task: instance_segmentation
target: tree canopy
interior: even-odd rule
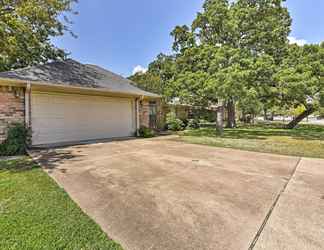
[[[175,73],[175,60],[174,56],[170,56],[162,54],[159,54],[155,60],[148,66],[148,71],[144,73],[142,72],[136,73],[128,78],[133,81],[137,86],[147,91],[150,91],[154,93],[159,94],[164,96],[166,100],[170,100],[170,96],[168,92],[167,86],[170,80],[174,77]]]
[[[270,94],[273,83],[274,64],[280,62],[283,55],[287,54],[288,36],[290,31],[291,19],[287,10],[283,5],[281,0],[256,1],[246,0],[240,0],[233,2],[226,0],[206,0],[203,6],[203,11],[198,14],[191,26],[177,26],[173,31],[174,43],[173,47],[177,56],[177,60],[180,76],[175,75],[175,82],[178,96],[182,97],[182,92],[188,95],[188,84],[180,84],[186,81],[185,74],[192,80],[194,74],[204,75],[207,80],[199,89],[202,98],[212,97],[208,100],[213,103],[216,99],[223,100],[230,111],[228,127],[235,127],[235,106],[238,101],[244,99],[248,100],[252,94]],[[197,101],[199,99],[195,93]]]
[[[184,25],[176,26],[171,33],[174,40],[172,55],[159,58],[154,62],[158,67],[149,68],[147,75],[152,74],[159,77],[157,84],[164,90],[159,92],[164,95],[166,99],[179,98],[181,102],[198,106],[209,106],[217,103],[227,107],[229,128],[235,126],[236,108],[239,108],[243,116],[249,113],[256,114],[263,110],[266,118],[268,110],[300,108],[306,111],[287,127],[294,127],[304,115],[310,114],[324,103],[323,82],[323,45],[290,45],[288,39],[291,29],[292,20],[287,9],[284,4],[285,0],[205,0],[202,11],[198,13],[190,26]],[[173,60],[165,60],[166,57]]]
[[[72,11],[72,4],[78,0],[0,0],[0,71],[8,70],[45,62],[49,60],[63,59],[66,55],[65,51],[55,47],[51,41],[52,37],[60,36],[67,32],[71,32],[67,26],[71,23],[64,13],[76,13]]]
[[[324,104],[323,98],[324,94],[324,42],[320,45],[306,45],[301,47],[297,45],[291,45],[289,49],[289,54],[283,61],[276,75],[278,85],[277,86],[280,91],[282,104],[291,107],[303,106],[305,110],[300,115],[297,119],[288,124],[288,128],[293,128],[303,119],[317,110]]]

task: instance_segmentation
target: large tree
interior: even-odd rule
[[[160,76],[149,71],[145,72],[139,72],[134,74],[127,78],[130,80],[138,87],[146,91],[147,91],[158,94],[162,94],[163,92],[163,84],[161,79]]]
[[[228,122],[229,127],[235,127],[235,107],[239,98],[246,98],[247,94],[252,92],[250,88],[254,87],[258,90],[262,90],[265,99],[270,96],[273,85],[273,66],[280,63],[283,56],[287,53],[286,49],[288,44],[288,35],[290,31],[291,19],[287,10],[283,5],[284,0],[238,0],[234,2],[227,0],[206,0],[203,6],[203,11],[197,15],[191,26],[177,26],[172,33],[175,42],[173,47],[176,53],[178,58],[186,57],[187,50],[200,55],[204,55],[207,46],[211,46],[211,48],[204,58],[199,60],[204,60],[206,66],[199,69],[198,72],[194,70],[188,71],[194,74],[207,74],[206,78],[213,79],[209,81],[215,91],[211,101],[217,97],[225,102],[228,112],[229,117]],[[210,96],[210,88],[205,88],[202,85],[200,93],[204,96]],[[189,60],[183,62],[192,65],[195,69],[197,61]],[[188,93],[187,85],[183,84],[183,91]],[[179,81],[180,77],[176,82],[178,89],[181,91]],[[266,65],[270,66],[271,72],[264,67]],[[208,93],[201,93],[204,88]],[[266,75],[262,75],[262,71],[266,71]],[[180,58],[177,63],[183,63]],[[181,69],[179,74],[183,75]],[[259,65],[261,69],[255,67]],[[191,73],[190,78],[194,77]]]
[[[175,73],[175,60],[174,56],[170,56],[163,54],[159,54],[155,60],[151,63],[149,65],[147,72],[140,72],[133,75],[128,78],[133,81],[137,86],[147,91],[153,92],[157,94],[163,95],[166,101],[170,100],[170,96],[167,89],[167,86],[170,80],[174,77]]]
[[[174,95],[180,97],[183,102],[205,107],[217,104],[223,100],[226,100],[229,115],[228,123],[230,127],[235,126],[235,119],[230,119],[235,116],[235,109],[232,109],[233,105],[228,105],[234,103],[247,94],[248,90],[247,86],[252,75],[250,70],[253,62],[253,58],[248,50],[236,49],[225,45],[220,47],[209,45],[201,45],[192,48],[188,48],[182,55],[178,57],[176,62],[178,74],[174,77],[174,81],[172,82],[170,87],[175,91]]]
[[[66,32],[71,32],[68,27],[70,22],[64,13],[72,12],[72,4],[78,0],[0,0],[0,71],[8,70],[45,62],[49,60],[63,59],[66,55],[63,50],[55,47],[51,42],[51,38],[62,35]]]
[[[280,66],[280,70],[276,75],[276,79],[278,83],[278,87],[282,104],[288,107],[304,107],[304,111],[294,119],[287,125],[287,128],[294,128],[305,118],[319,109],[321,106],[324,107],[324,42],[320,45],[304,45],[306,46],[291,45],[289,49],[289,55],[285,58]]]

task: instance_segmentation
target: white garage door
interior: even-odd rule
[[[132,99],[124,98],[116,98],[69,94],[58,94],[38,92],[33,92],[31,99],[31,119],[33,135],[32,140],[32,145],[52,144],[56,143],[73,142],[96,139],[101,139],[131,136],[135,130],[135,116],[134,103]]]

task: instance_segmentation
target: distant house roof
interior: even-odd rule
[[[71,59],[66,59],[68,60],[51,62],[46,64],[29,67],[5,72],[0,72],[0,78],[23,80],[33,82],[43,82],[49,84],[57,84],[67,86],[100,89],[115,92],[154,97],[159,97],[158,95],[142,90],[134,86],[134,83],[127,79],[121,76],[95,65],[83,64]]]

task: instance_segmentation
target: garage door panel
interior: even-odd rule
[[[47,93],[33,92],[31,106],[33,138],[33,145],[47,144],[56,143],[108,138],[119,137],[124,137],[132,135],[135,129],[134,105],[133,100],[128,98],[117,98],[77,95],[55,94]]]

